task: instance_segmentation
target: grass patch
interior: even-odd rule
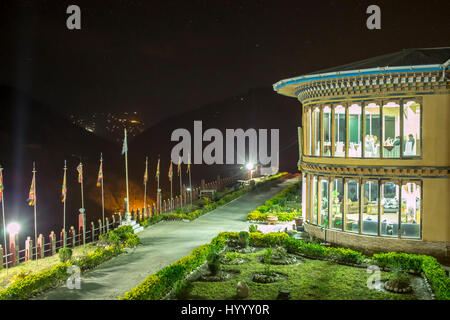
[[[21,274],[26,274],[30,272],[37,273],[44,270],[55,266],[61,263],[60,262],[58,254],[44,258],[43,259],[27,261],[15,266],[8,269],[8,276],[6,273],[6,268],[0,270],[0,288],[5,288],[10,284],[11,279]],[[85,247],[79,246],[72,248],[73,252],[72,258],[85,256],[95,250],[96,246],[91,243],[85,245]]]

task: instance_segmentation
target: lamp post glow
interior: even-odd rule
[[[18,233],[20,229],[20,225],[17,223],[13,222],[9,224],[8,224],[7,228],[7,232],[11,235],[9,236],[14,236]]]
[[[252,176],[254,168],[254,164],[250,162],[248,163],[247,163],[246,167],[250,172],[250,179],[252,179]]]

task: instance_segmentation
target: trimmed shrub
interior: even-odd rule
[[[64,263],[70,260],[72,256],[72,249],[70,248],[61,248],[58,253],[60,262]]]
[[[240,246],[246,248],[248,246],[249,242],[249,233],[245,231],[241,231],[240,233],[239,231],[238,238]]]

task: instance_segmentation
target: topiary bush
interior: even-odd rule
[[[72,256],[72,250],[73,249],[65,247],[67,248],[61,248],[58,253],[60,262],[64,263],[70,260]]]
[[[245,231],[240,231],[238,235],[238,239],[240,246],[244,248],[248,247],[249,243],[249,233]]]
[[[215,251],[211,251],[207,256],[207,264],[208,268],[212,275],[216,275],[218,273],[220,266],[220,258],[219,254]]]

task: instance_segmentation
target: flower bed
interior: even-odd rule
[[[258,207],[252,212],[248,213],[247,220],[252,221],[266,221],[268,216],[276,216],[278,219],[278,221],[292,221],[301,214],[301,209],[295,209],[289,206],[287,202],[290,197],[295,197],[299,187],[300,187],[300,183],[296,183],[286,188],[276,195],[270,199],[266,201],[264,205]]]

